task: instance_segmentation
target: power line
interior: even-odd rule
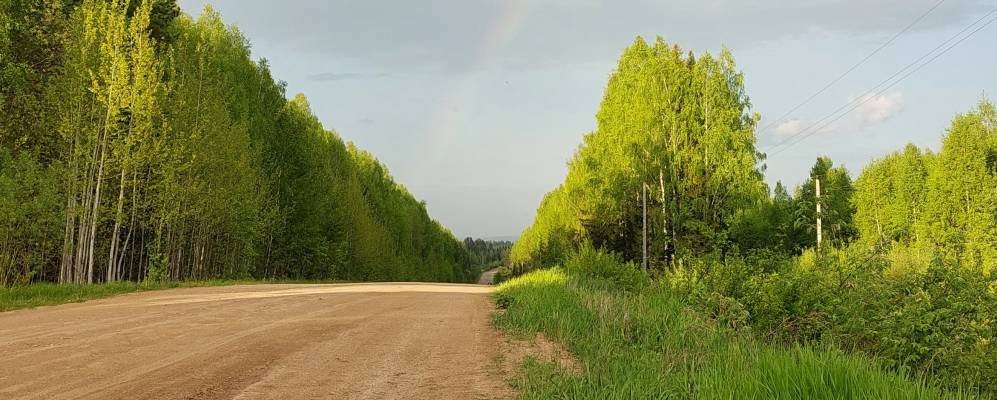
[[[997,20],[996,16],[947,47],[946,45],[997,11],[997,9],[993,9],[985,15],[917,59],[881,82],[862,95],[841,106],[806,128],[786,138],[782,141],[768,148],[769,151],[784,145],[786,146],[770,155],[776,155],[818,132],[886,91],[900,83],[910,76],[948,52]],[[943,47],[945,47],[942,51],[919,65],[916,65]],[[894,78],[915,66],[916,67],[891,83],[889,83]],[[877,91],[877,89],[888,83],[889,85]],[[801,135],[804,135],[797,140],[792,140]],[[852,107],[848,108],[852,103],[856,103]],[[847,108],[842,114],[837,114]],[[835,117],[828,121],[830,117]]]
[[[950,37],[920,57],[894,73],[866,92],[861,96],[846,103],[809,126],[805,129],[791,135],[780,142],[768,148],[768,150],[774,149],[790,141],[795,137],[806,132],[815,126],[820,124],[827,119],[833,116],[850,105],[854,102],[862,100],[867,101],[867,96],[873,93],[881,86],[886,84],[902,73],[913,67],[946,45],[995,12],[997,12],[996,8],[969,25],[965,27],[959,32]]]
[[[892,43],[939,7],[939,6],[947,0],[940,0],[913,21],[880,46],[874,50],[843,73],[828,83],[819,90],[792,108],[777,119],[768,123],[758,131],[763,132],[782,121],[787,117],[823,93],[828,89],[841,80]]]
[[[786,146],[771,154],[776,155],[822,130],[856,109],[898,84],[921,69],[942,56],[955,47],[992,23],[997,21],[996,16],[954,43],[887,86],[877,91],[875,89],[885,84],[901,73],[905,71],[969,29],[997,10],[995,9],[982,18],[969,25],[957,34],[944,42],[914,62],[891,76],[861,96],[840,107],[820,120],[776,145],[769,148],[771,150],[789,142]],[[856,101],[860,101],[853,106],[829,121],[821,123]],[[806,134],[797,140],[793,138],[805,133]]]

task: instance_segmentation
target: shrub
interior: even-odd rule
[[[907,370],[954,387],[977,389],[990,394],[997,394],[997,276],[985,273],[978,268],[969,268],[926,257],[923,250],[895,243],[889,249],[867,248],[856,245],[841,249],[825,248],[820,255],[810,250],[790,261],[767,257],[735,257],[704,259],[685,262],[665,275],[668,285],[704,314],[724,326],[741,330],[746,322],[755,336],[770,342],[789,344],[808,344],[821,342],[876,357],[886,367],[896,370]]]
[[[950,384],[981,389],[990,393],[997,393],[997,295],[994,278],[976,270],[957,268],[935,259],[925,271],[887,278],[873,279],[845,293],[845,300],[835,313],[840,322],[835,327],[835,337],[840,341],[860,350],[883,357],[893,367],[909,369],[936,377]]]
[[[523,399],[569,398],[574,399],[685,398],[708,399],[953,399],[974,397],[961,393],[947,393],[927,382],[910,378],[903,372],[889,371],[868,358],[820,345],[780,346],[767,344],[719,325],[691,309],[669,285],[646,285],[640,290],[631,292],[603,290],[587,276],[575,275],[569,279],[561,269],[534,272],[499,286],[495,297],[507,299],[508,309],[495,315],[496,326],[520,335],[531,336],[540,333],[565,345],[581,366],[573,371],[556,362],[530,360],[525,363],[525,371],[516,381]]]
[[[493,284],[499,284],[506,281],[510,279],[514,276],[513,274],[513,270],[510,266],[502,265],[496,269],[496,272],[493,278]]]
[[[57,263],[63,234],[63,216],[65,201],[61,193],[60,168],[58,164],[46,166],[32,154],[22,153],[15,156],[5,149],[0,148],[0,287],[18,286],[42,279],[53,279],[58,272],[46,267]]]
[[[590,279],[591,283],[610,289],[616,289],[632,291],[645,287],[649,281],[646,274],[632,262],[624,262],[615,254],[596,249],[588,244],[583,244],[576,253],[570,255],[565,263],[565,269],[569,274]]]

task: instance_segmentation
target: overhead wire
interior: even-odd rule
[[[820,89],[786,112],[778,118],[768,123],[758,131],[763,132],[786,119],[791,114],[810,102],[833,86],[877,54],[897,40],[900,37],[911,29],[947,0],[940,0],[931,7],[902,29],[895,34],[888,40],[875,49],[844,72],[832,80]]]
[[[944,41],[931,50],[888,77],[862,95],[857,97],[834,110],[806,128],[787,137],[778,143],[767,148],[768,151],[781,147],[783,148],[769,155],[776,155],[817,133],[878,96],[902,82],[915,73],[950,51],[957,46],[997,20],[997,16],[991,17],[993,14],[997,13],[997,8],[995,8]],[[989,17],[991,18],[968,34],[962,35]],[[893,79],[902,74],[904,75],[895,80]],[[944,48],[941,52],[937,50]]]

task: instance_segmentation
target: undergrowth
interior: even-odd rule
[[[596,276],[556,269],[537,271],[505,282],[496,289],[495,299],[502,312],[496,313],[494,321],[499,328],[520,336],[529,336],[541,333],[564,344],[578,359],[582,367],[580,372],[566,371],[556,364],[530,359],[515,383],[524,399],[923,399],[963,399],[976,398],[971,394],[943,390],[922,379],[886,369],[876,362],[861,355],[845,353],[829,345],[789,346],[762,343],[743,330],[721,323],[694,310],[672,288],[647,281],[639,283],[629,278],[624,282],[603,280]],[[630,290],[622,290],[614,286],[622,283]]]

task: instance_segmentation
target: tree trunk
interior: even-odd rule
[[[79,216],[74,216],[74,219],[78,219],[77,225],[78,225],[74,259],[72,263],[72,267],[73,283],[78,283],[83,281],[83,275],[85,271],[82,267],[85,262],[89,225],[91,213],[89,212],[93,194],[94,163],[92,162],[97,156],[98,145],[94,145],[90,160],[86,169],[85,178],[86,184],[82,196]]]
[[[75,226],[75,192],[70,188],[70,192],[67,196],[67,205],[64,232],[64,242],[60,266],[59,283],[67,283],[70,279],[70,273],[72,266],[72,256],[74,244]]]
[[[117,202],[117,208],[109,252],[108,263],[106,277],[106,281],[110,282],[118,280],[116,263],[118,256],[117,256],[121,223],[122,216],[123,212],[124,194],[126,171],[122,166],[119,182],[119,194]]]
[[[137,170],[133,171],[132,184],[131,216],[128,231],[121,253],[116,262],[115,268],[119,278],[123,276],[124,269],[123,267],[125,254],[126,255],[134,233],[135,229],[137,206]],[[129,264],[129,269],[131,269],[131,261]]]
[[[94,255],[96,234],[96,230],[98,223],[101,194],[104,166],[106,158],[106,147],[102,145],[100,164],[97,172],[95,193],[93,201],[92,217],[91,218],[86,269],[87,273],[87,284],[93,283],[94,265]],[[106,133],[105,140],[106,142]]]

